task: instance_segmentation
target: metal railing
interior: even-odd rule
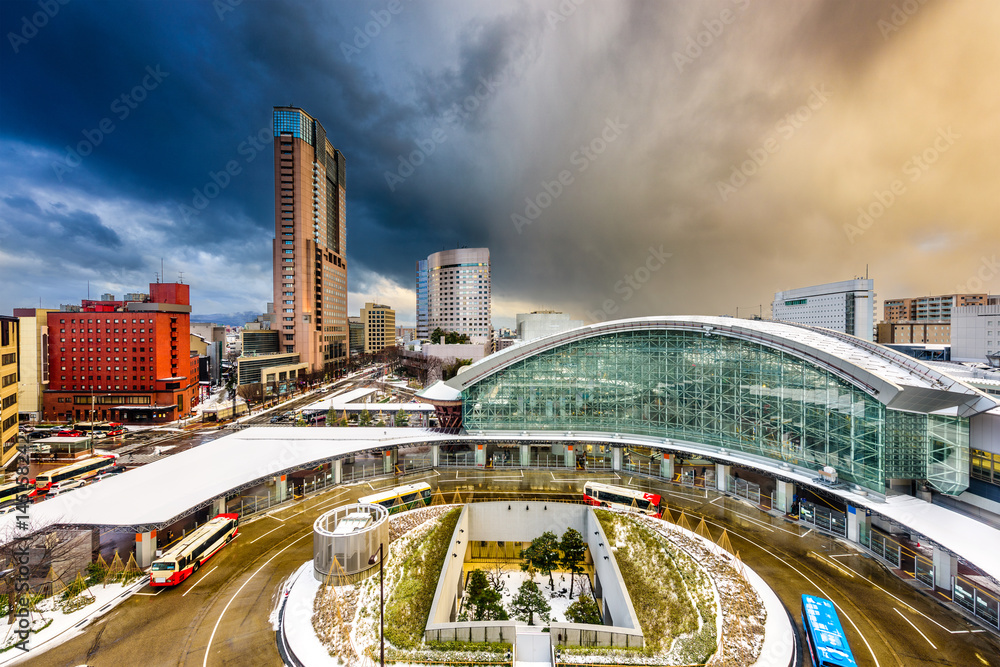
[[[812,525],[817,528],[841,537],[847,537],[847,525],[846,514],[830,508],[822,507],[808,501],[800,501],[799,522]]]

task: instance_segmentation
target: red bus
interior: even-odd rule
[[[661,496],[657,494],[648,493],[638,490],[592,482],[587,482],[584,489],[584,500],[588,505],[638,511],[659,518],[661,514],[660,508]]]
[[[182,538],[152,563],[150,577],[150,586],[172,586],[178,584],[197,571],[200,566],[238,535],[239,514],[220,514]]]

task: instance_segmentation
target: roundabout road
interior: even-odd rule
[[[562,493],[580,497],[585,479],[603,479],[650,486],[646,481],[624,475],[505,471],[447,470],[334,488],[243,524],[240,536],[179,587],[168,589],[145,588],[90,625],[84,633],[31,659],[30,665],[113,667],[124,665],[242,666],[281,664],[269,618],[284,580],[312,555],[311,523],[322,513],[382,488],[423,479],[440,488],[449,502],[457,490],[463,500],[505,493],[522,500],[527,494]],[[661,492],[675,521],[682,509],[692,529],[703,518],[714,539],[725,529],[740,557],[771,586],[799,624],[798,601],[802,593],[818,594],[835,601],[859,666],[904,667],[940,665],[1000,667],[1000,640],[897,578],[846,543],[766,514],[747,504],[711,492],[693,491],[672,485],[653,483],[651,488]]]

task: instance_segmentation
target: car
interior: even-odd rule
[[[106,432],[106,437],[115,437],[123,435],[127,433],[126,429],[122,427],[122,428],[113,429]]]
[[[53,431],[53,435],[57,437],[83,437],[87,434],[81,431],[73,429],[67,429],[54,432]]]
[[[270,418],[269,423],[273,424],[282,421],[283,417],[281,416],[274,416]]]

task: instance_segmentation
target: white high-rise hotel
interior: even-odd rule
[[[491,322],[491,293],[490,254],[488,248],[464,248],[434,253],[427,258],[426,265],[418,261],[417,272],[417,312],[418,336],[425,338],[438,327],[445,331],[468,335],[472,343],[484,343],[489,341]],[[426,280],[426,304],[421,290]],[[420,329],[426,317],[426,333]]]
[[[779,321],[793,322],[822,327],[850,334],[868,341],[873,341],[875,297],[872,279],[856,279],[789,290],[775,293],[772,309],[772,319]]]

